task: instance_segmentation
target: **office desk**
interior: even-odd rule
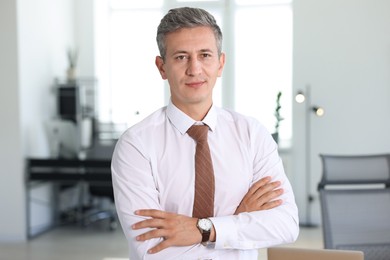
[[[90,181],[88,182],[97,181],[106,181],[111,182],[111,172],[110,168],[111,162],[111,158],[107,159],[69,159],[59,158],[55,159],[51,158],[47,159],[35,158],[27,158],[28,180],[31,181],[54,181],[67,182]]]
[[[59,197],[60,187],[65,185],[76,186],[79,192],[76,218],[80,223],[85,216],[83,214],[84,194],[94,192],[106,197],[113,199],[112,183],[111,178],[111,155],[114,145],[104,147],[105,151],[95,150],[103,147],[95,147],[89,151],[85,159],[73,158],[27,158],[27,179],[28,233],[29,237],[32,237],[48,230],[60,224]],[[32,230],[31,223],[31,218],[32,212],[30,208],[30,204],[32,200],[31,195],[31,189],[40,185],[45,185],[48,183],[53,184],[53,197],[46,207],[51,207],[53,218],[51,224],[41,230],[36,231]]]

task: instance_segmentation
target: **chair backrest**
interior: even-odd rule
[[[390,183],[390,154],[364,155],[351,156],[325,155],[321,154],[320,156],[322,161],[323,173],[321,181],[319,185],[344,184],[366,184],[383,183],[389,185]]]
[[[320,155],[323,163],[323,174],[319,186],[323,231],[325,248],[330,249],[355,250],[359,250],[364,252],[366,260],[382,260],[389,259],[390,253],[390,190],[389,186],[390,180],[390,155],[384,154],[379,155],[357,156],[346,156]]]
[[[364,260],[364,256],[363,252],[359,251],[341,250],[317,249],[289,248],[291,247],[273,247],[267,249],[268,260]]]

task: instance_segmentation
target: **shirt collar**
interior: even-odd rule
[[[176,129],[177,129],[182,133],[180,134],[185,134],[190,127],[197,122],[183,112],[174,105],[170,100],[167,106],[167,116]],[[217,122],[217,111],[213,104],[206,116],[201,122],[209,126],[210,130],[214,132]]]

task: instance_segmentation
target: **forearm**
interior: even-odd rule
[[[230,216],[212,218],[214,225],[214,236],[216,232],[216,248],[231,249],[246,249],[261,248],[286,243],[290,243],[294,241],[298,234],[298,218],[297,209],[292,191],[291,186],[287,180],[281,182],[277,181],[273,182],[270,177],[265,177],[254,183],[242,200],[234,215]],[[284,188],[279,188],[282,182]]]
[[[296,206],[295,205],[283,205],[274,209],[261,211],[240,213],[239,215],[235,216],[216,217],[211,219],[215,229],[216,234],[215,249],[248,249],[263,248],[276,245],[294,242],[298,236],[299,228]]]
[[[135,215],[131,218],[122,218],[124,222],[128,222],[130,223],[124,226],[130,227],[124,231],[128,234],[128,241],[137,249],[137,255],[153,259],[155,259],[149,255],[159,255],[160,259],[171,259],[192,251],[196,254],[202,247],[200,244],[202,236],[197,226],[198,219],[187,216],[154,209],[145,209],[141,210],[136,210]]]
[[[143,241],[137,240],[137,237],[149,231],[156,230],[153,228],[148,228],[134,229],[133,225],[138,222],[149,218],[141,217],[131,213],[117,212],[120,220],[123,231],[126,236],[129,247],[130,255],[130,259],[134,260],[141,259],[146,259],[151,260],[158,259],[172,259],[179,258],[189,252],[194,252],[205,253],[204,250],[205,250],[204,246],[200,244],[201,236],[199,231],[195,227],[193,233],[191,233],[190,237],[196,237],[199,241],[192,245],[186,246],[181,246],[169,247],[157,253],[148,252],[151,249],[164,241],[164,237],[160,236],[155,238],[151,238]],[[120,204],[117,208],[121,208]]]
[[[220,218],[212,218],[216,232],[216,248],[233,249],[248,249],[261,248],[293,242],[297,237],[299,231],[298,222],[298,212],[291,186],[289,182],[285,176],[280,163],[274,168],[277,174],[274,178],[264,177],[253,184],[241,202],[236,211],[234,216],[228,216]]]

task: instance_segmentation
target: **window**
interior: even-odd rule
[[[268,128],[270,132],[273,132],[275,123],[274,110],[276,106],[276,99],[278,91],[282,91],[281,102],[281,114],[284,119],[281,123],[280,132],[280,139],[291,139],[291,119],[292,115],[291,111],[292,79],[292,13],[290,5],[244,5],[236,7],[235,16],[235,28],[234,32],[235,60],[235,109],[240,112],[254,117],[258,119]],[[239,2],[249,2],[249,0],[236,0]]]
[[[101,122],[111,122],[132,125],[147,115],[164,105],[164,84],[154,64],[155,56],[159,54],[155,40],[156,26],[161,19],[162,13],[160,1],[108,1],[103,5],[104,1],[96,1],[97,13],[96,30],[97,34],[96,45],[96,69],[99,82],[98,100],[99,104],[98,118]],[[137,2],[137,7],[131,4]],[[148,4],[141,7],[141,3]]]
[[[115,0],[96,0],[96,69],[99,80],[99,120],[104,122],[125,123],[130,126],[167,103],[169,96],[169,91],[154,64],[154,60],[159,51],[155,39],[158,22],[167,10],[176,6],[194,6],[206,9],[214,15],[224,34],[223,50],[227,55],[227,63],[222,78],[218,80],[214,93],[214,103],[219,106],[224,106],[257,118],[273,133],[275,122],[274,113],[277,92],[282,90],[282,115],[285,119],[280,126],[280,139],[291,139],[291,95],[292,73],[292,19],[291,0],[200,0],[196,1],[180,0],[161,0],[139,1]]]

